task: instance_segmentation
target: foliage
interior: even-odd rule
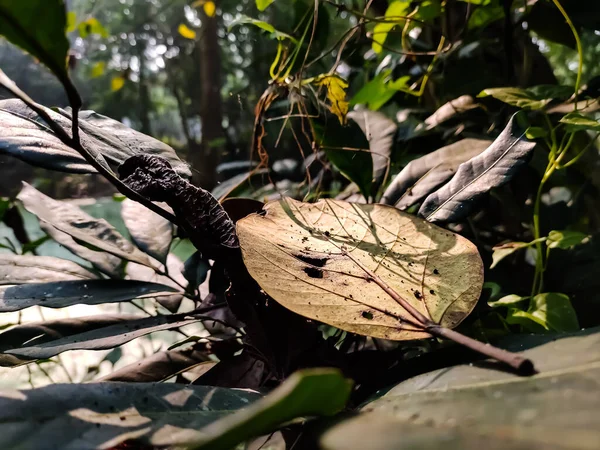
[[[277,448],[396,448],[452,444],[469,449],[485,441],[501,448],[519,448],[530,443],[587,448],[597,440],[597,403],[584,386],[597,367],[597,329],[600,306],[592,274],[598,263],[598,149],[600,92],[587,58],[599,23],[592,0],[539,0],[528,3],[472,0],[364,2],[291,0],[199,1],[111,0],[100,10],[86,0],[73,1],[68,14],[63,1],[39,2],[37,15],[27,3],[0,2],[0,33],[46,66],[63,86],[70,107],[50,108],[30,98],[27,80],[0,71],[0,84],[13,98],[0,101],[0,152],[43,169],[101,176],[120,192],[120,227],[69,202],[56,200],[26,182],[18,195],[0,200],[0,218],[15,238],[0,242],[0,314],[20,313],[14,322],[0,323],[0,366],[36,368],[52,382],[49,386],[0,392],[4,447],[37,446],[52,439],[58,447],[111,448],[182,447],[197,448],[248,448],[270,442]],[[66,370],[61,355],[66,352],[111,350],[99,364],[121,360],[124,343],[153,339],[158,332],[170,335],[170,344],[107,373],[90,367],[85,377],[70,384],[53,383],[54,368]],[[114,304],[111,313],[22,321],[22,311],[83,307]],[[577,66],[551,68],[556,44],[576,50]],[[39,221],[41,236],[30,236],[22,220],[30,213]],[[42,250],[49,241],[60,245],[69,257],[47,256]],[[184,263],[174,254],[180,241],[196,247]],[[545,405],[559,401],[565,411],[555,417]],[[80,92],[99,111],[81,110]],[[471,349],[496,360],[479,364]]]

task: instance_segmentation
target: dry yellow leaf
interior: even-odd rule
[[[187,39],[195,39],[196,37],[196,32],[188,27],[188,26],[184,24],[180,24],[178,28],[178,31],[181,36]]]
[[[346,93],[345,89],[348,87],[348,83],[338,75],[333,74],[331,75],[326,75],[316,78],[316,84],[320,86],[325,86],[327,90],[327,97],[330,103],[330,111],[337,116],[342,125],[346,123],[346,116],[348,112],[348,108],[349,104],[346,100]]]
[[[111,90],[114,92],[118,91],[123,88],[123,87],[125,83],[125,79],[120,75],[112,78],[111,83]]]
[[[203,5],[203,9],[205,13],[208,17],[213,17],[215,14],[216,10],[216,6],[214,2],[212,1],[205,1]]]
[[[430,336],[414,325],[414,319],[376,283],[369,277],[361,266],[366,267],[430,320],[449,328],[455,327],[471,312],[479,297],[483,282],[483,265],[476,247],[465,238],[389,206],[377,204],[362,205],[326,199],[312,205],[285,198],[280,201],[268,203],[261,214],[253,214],[236,223],[245,264],[251,275],[272,298],[287,308],[301,315],[354,333],[393,340],[407,340]]]

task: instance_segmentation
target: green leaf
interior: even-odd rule
[[[91,17],[80,23],[77,27],[79,31],[80,37],[84,39],[91,35],[97,35],[103,38],[109,38],[109,33],[103,26],[96,18]]]
[[[91,78],[95,78],[99,77],[103,75],[106,67],[106,63],[103,61],[99,61],[93,65],[90,71],[90,76]]]
[[[502,297],[495,301],[488,302],[488,305],[493,308],[502,307],[508,307],[516,305],[530,298],[528,297],[524,297],[513,294]]]
[[[325,416],[331,416],[343,409],[349,398],[352,388],[352,382],[335,369],[305,369],[291,375],[285,382],[265,397],[259,400],[247,408],[224,418],[201,430],[206,435],[190,446],[190,449],[203,450],[214,449],[212,450],[234,448],[235,445],[252,437],[262,435],[273,431],[280,425],[298,417]]]
[[[410,79],[409,75],[390,82],[391,70],[385,70],[376,76],[362,87],[352,98],[350,104],[353,105],[362,104],[368,107],[370,110],[377,111],[394,96],[397,92],[407,90],[407,84]]]
[[[259,11],[263,11],[275,1],[273,0],[255,0],[256,6]]]
[[[420,449],[473,450],[483,448],[499,450],[548,449],[594,449],[600,441],[600,396],[596,387],[600,372],[600,328],[565,336],[555,334],[547,336],[511,336],[500,341],[499,345],[510,350],[520,351],[534,362],[539,373],[529,378],[499,370],[493,365],[485,363],[465,364],[444,368],[411,378],[383,391],[384,396],[366,404],[359,413],[324,423],[318,444],[307,448],[325,448],[329,450],[405,450]]]
[[[581,243],[589,236],[585,234],[580,232],[564,230],[565,231],[559,231],[553,230],[548,234],[547,244],[549,248],[553,248],[568,249]]]
[[[376,53],[380,53],[390,31],[397,26],[404,24],[407,11],[410,6],[410,0],[397,0],[388,5],[385,15],[385,22],[381,22],[376,24],[373,30],[373,35],[372,48]]]
[[[526,89],[512,87],[500,88],[491,88],[483,90],[477,97],[484,97],[491,96],[509,105],[524,109],[536,110],[541,109],[554,99],[560,99],[567,98],[572,92],[572,88],[567,86],[541,85]]]
[[[504,10],[498,0],[491,0],[480,3],[481,7],[475,8],[469,19],[467,27],[471,30],[478,28],[483,28],[492,23],[502,19],[505,17]],[[469,3],[474,3],[473,1],[469,1]]]
[[[528,127],[526,131],[526,137],[529,139],[533,139],[542,138],[546,137],[548,133],[546,129],[541,127]]]
[[[5,0],[0,0],[0,34],[12,43],[20,47],[46,65],[60,80],[64,84],[69,84],[68,77],[67,57],[69,50],[69,43],[65,34],[67,26],[67,17],[64,0],[29,0],[25,1]]]
[[[353,121],[344,126],[332,116],[325,122],[313,122],[317,143],[322,150],[324,150],[329,161],[347,178],[358,185],[363,195],[368,199],[371,195],[371,190],[373,182],[373,160],[369,150],[369,143],[359,125]]]
[[[519,325],[523,327],[526,331],[533,333],[542,333],[548,330],[548,329],[544,321],[540,318],[534,315],[529,312],[519,309],[515,308],[510,308],[505,319],[508,324],[513,325]]]
[[[556,293],[543,293],[535,296],[533,299],[528,312],[543,326],[548,330],[560,332],[567,332],[579,330],[579,323],[574,309],[568,296],[564,294]]]
[[[77,17],[75,12],[70,10],[67,14],[67,23],[65,32],[70,33],[76,30],[77,26]]]
[[[600,122],[589,117],[576,112],[573,112],[568,114],[561,118],[560,122],[566,124],[566,130],[569,132],[574,132],[582,130],[587,130],[600,131]]]
[[[232,22],[228,27],[229,30],[236,26],[244,24],[250,24],[255,26],[268,32],[272,39],[289,39],[292,43],[297,43],[297,40],[288,34],[275,29],[274,26],[266,22],[243,15],[241,17]]]

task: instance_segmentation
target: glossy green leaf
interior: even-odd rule
[[[567,249],[582,243],[588,236],[584,233],[573,231],[566,230],[560,231],[554,230],[549,233],[547,240],[547,244],[549,248],[554,248]]]
[[[530,297],[524,297],[513,294],[502,297],[497,300],[488,302],[488,305],[493,308],[504,307],[510,307],[518,304],[523,302]]]
[[[500,88],[491,88],[483,90],[478,97],[484,97],[491,96],[509,105],[524,109],[536,110],[541,109],[554,99],[568,98],[572,92],[572,88],[567,86],[541,85],[526,89],[512,87]]]
[[[370,81],[362,86],[360,90],[355,94],[351,100],[350,105],[356,105],[361,104],[373,111],[377,111],[384,105],[398,92],[408,89],[407,84],[410,80],[410,76],[405,76],[393,81],[390,80],[391,70],[385,70],[378,74]]]
[[[568,296],[558,293],[543,293],[535,296],[532,301],[528,312],[537,319],[547,329],[552,331],[565,332],[575,331],[579,330],[578,320],[574,309]]]
[[[383,50],[383,46],[389,33],[397,26],[404,24],[406,15],[407,15],[410,4],[410,0],[396,0],[389,4],[385,14],[385,22],[381,22],[376,24],[373,30],[372,47],[375,52],[379,53]]]
[[[274,26],[266,22],[243,15],[234,21],[229,25],[228,29],[232,29],[233,27],[245,24],[250,24],[255,26],[269,33],[272,39],[289,39],[292,43],[297,43],[297,40],[291,36],[274,28]]]
[[[576,112],[573,112],[568,114],[561,118],[560,122],[565,124],[567,131],[574,132],[584,130],[600,131],[600,122],[589,117]]]

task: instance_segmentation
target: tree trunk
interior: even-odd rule
[[[208,190],[212,189],[216,184],[216,168],[224,147],[224,131],[222,127],[223,109],[221,94],[221,64],[220,51],[217,31],[218,25],[216,16],[208,17],[200,7],[199,12],[202,22],[202,31],[198,43],[200,71],[201,94],[200,103],[200,115],[202,136],[200,145],[190,149],[189,161],[192,166],[194,183]]]

